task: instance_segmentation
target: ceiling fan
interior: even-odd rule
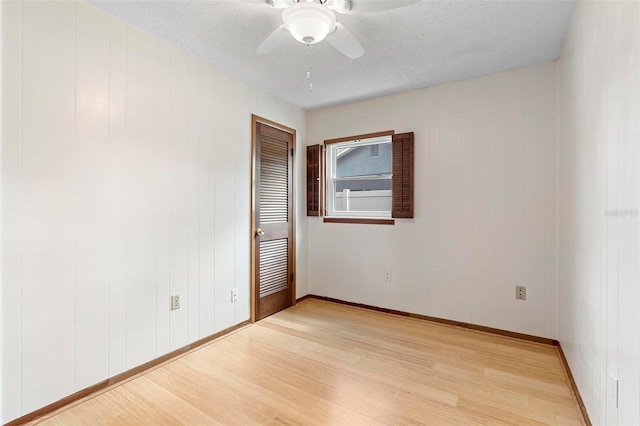
[[[291,37],[301,43],[308,45],[315,44],[325,40],[344,55],[352,59],[360,58],[364,53],[364,49],[358,40],[341,23],[337,21],[335,12],[346,14],[361,14],[398,8],[419,2],[421,0],[245,0],[243,1],[264,3],[276,9],[283,9],[282,14],[283,25],[279,27],[266,38],[257,49],[258,53],[265,54],[274,50]]]

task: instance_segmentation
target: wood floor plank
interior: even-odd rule
[[[129,381],[33,422],[48,425],[148,424],[223,425],[575,425],[584,424],[575,403],[556,349],[547,345],[405,317],[392,315],[309,298],[296,306],[196,350]]]

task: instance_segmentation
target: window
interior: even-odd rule
[[[392,186],[392,140],[390,135],[343,142],[327,145],[326,151],[327,163],[327,216],[338,217],[391,217]],[[377,151],[377,156],[371,155]]]
[[[307,146],[307,216],[325,216],[325,222],[393,224],[393,218],[413,218],[413,172],[414,156],[413,133],[396,134],[392,131],[324,141],[324,145]]]

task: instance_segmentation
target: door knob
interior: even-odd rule
[[[260,228],[257,228],[255,232],[256,236],[260,236],[264,235],[264,230]]]

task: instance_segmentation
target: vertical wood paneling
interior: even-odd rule
[[[217,94],[215,88],[215,68],[204,68],[200,98],[200,163],[202,167],[200,201],[200,216],[199,255],[200,259],[199,320],[200,338],[215,333],[215,207],[214,203],[215,191],[215,165],[216,149],[215,140],[217,123],[215,118]]]
[[[171,185],[171,124],[172,120],[171,107],[171,59],[172,45],[167,42],[160,41],[158,45],[158,67],[157,92],[158,99],[157,106],[157,138],[156,143],[158,155],[158,197],[157,220],[158,225],[157,256],[157,280],[156,302],[157,318],[156,322],[157,338],[156,346],[158,356],[162,355],[171,351],[171,329],[170,325],[172,312],[168,309],[171,293],[171,232],[172,228],[171,213],[173,206],[170,189]]]
[[[76,372],[75,389],[82,389],[108,377],[108,347],[109,329],[108,325],[109,211],[109,162],[104,160],[109,154],[109,17],[84,3],[77,3],[76,53],[76,112],[75,117],[76,139],[76,242],[75,365]]]
[[[170,328],[170,349],[174,350],[184,346],[188,343],[188,315],[189,229],[189,160],[189,82],[188,55],[177,48],[173,46],[171,50],[171,143],[169,163],[167,169],[170,176],[170,185],[169,194],[171,233],[170,239],[171,251],[170,271],[171,277],[171,295],[182,295],[182,309],[171,311]]]
[[[235,220],[235,283],[238,290],[238,300],[235,304],[234,322],[240,322],[250,318],[250,238],[252,238],[250,219],[250,198],[242,195],[248,193],[251,183],[250,169],[251,165],[251,126],[247,127],[242,120],[236,120],[235,167]],[[237,82],[234,98],[235,102],[235,117],[250,117],[250,87],[243,83]]]
[[[439,225],[440,213],[439,208],[441,192],[439,188],[440,182],[440,131],[439,127],[440,117],[439,99],[440,87],[434,87],[424,92],[430,118],[429,125],[425,130],[428,142],[426,148],[427,153],[426,164],[426,171],[429,183],[427,187],[427,209],[424,216],[427,220],[424,226],[423,236],[427,241],[427,253],[438,253],[440,248],[440,237]],[[426,281],[427,293],[427,305],[429,312],[434,312],[434,307],[440,304],[437,283],[439,282],[440,260],[437,256],[428,256],[425,260],[427,267]],[[420,195],[416,194],[416,203],[420,205]],[[416,170],[421,169],[420,162],[414,165]],[[419,139],[413,142],[420,145]],[[415,214],[419,217],[420,213],[416,210]]]
[[[493,310],[487,307],[492,307],[495,267],[494,248],[495,222],[494,201],[495,195],[493,185],[495,165],[494,141],[496,132],[495,107],[495,76],[490,76],[474,81],[472,97],[473,113],[472,121],[473,131],[473,138],[470,144],[473,159],[472,170],[472,210],[474,214],[472,236],[473,277],[471,279],[473,284],[472,293],[474,302],[471,307],[472,317],[471,323],[488,324],[493,324]]]
[[[158,356],[249,318],[249,167],[251,112],[255,101],[264,116],[294,124],[305,135],[306,113],[256,89],[238,82],[178,49],[84,3],[66,2],[10,2],[2,4],[3,62],[2,190],[3,196],[3,296],[2,325],[3,329],[2,422],[7,422]],[[182,295],[182,309],[169,311],[169,294]],[[240,302],[231,304],[229,290],[239,288]]]
[[[383,129],[415,132],[416,163],[415,220],[398,219],[390,231],[361,225],[329,225],[308,217],[309,248],[309,284],[311,293],[522,332],[556,337],[555,312],[549,300],[555,297],[557,283],[555,265],[546,255],[547,247],[555,248],[556,240],[553,200],[549,200],[548,187],[555,188],[557,176],[549,172],[555,153],[545,148],[556,143],[544,114],[555,109],[557,85],[548,84],[545,76],[551,63],[476,79],[309,112],[309,145],[330,138]],[[529,288],[531,302],[515,301],[515,286],[522,284]],[[392,271],[392,283],[384,283],[384,273]],[[314,267],[314,263],[333,267]]]
[[[127,66],[127,25],[114,18],[110,18],[109,116],[109,154],[108,159],[110,172],[108,237],[109,251],[109,271],[108,275],[109,289],[109,375],[113,376],[127,370],[126,346],[127,325],[126,304],[126,275],[127,253],[126,235],[127,193],[128,164],[126,142],[126,110]]]
[[[558,145],[559,133],[559,101],[558,96],[559,88],[558,69],[557,62],[545,69],[545,81],[547,88],[545,98],[545,107],[546,133],[544,138],[547,161],[545,179],[545,204],[546,208],[545,231],[545,272],[544,287],[545,309],[545,336],[558,336],[558,309],[557,311],[558,287],[558,238],[559,234],[558,225],[558,211],[559,149]]]
[[[546,132],[546,78],[543,66],[528,68],[524,75],[525,85],[531,89],[530,101],[524,104],[524,115],[525,119],[523,133],[524,148],[523,153],[524,178],[523,187],[523,218],[523,283],[527,288],[527,301],[523,304],[523,329],[527,333],[534,335],[544,335],[546,317],[539,314],[545,311],[545,260],[546,239],[540,236],[545,236],[546,222],[546,204],[547,196],[546,192],[545,175],[548,159],[545,142]]]
[[[640,341],[637,337],[640,325],[639,258],[640,231],[638,217],[640,186],[639,118],[640,113],[640,7],[636,2],[578,3],[559,64],[561,109],[559,114],[560,136],[560,182],[559,301],[559,337],[593,424],[640,424]],[[611,372],[619,378],[619,400],[617,406],[611,391]]]
[[[524,105],[529,94],[524,91],[524,69],[505,74],[500,83],[500,93],[496,95],[496,122],[501,128],[495,139],[495,179],[492,185],[495,189],[495,223],[500,225],[495,227],[495,259],[496,263],[493,312],[496,324],[511,323],[520,330],[522,329],[522,302],[514,299],[515,285],[523,285],[524,271],[523,247],[524,223],[523,213],[524,149]]]
[[[194,57],[189,57],[188,66],[189,71],[188,82],[188,110],[189,118],[188,133],[189,165],[188,200],[188,280],[187,297],[185,306],[188,310],[188,342],[197,341],[200,337],[199,322],[200,268],[200,255],[199,251],[200,245],[200,184],[202,178],[200,132],[200,100],[202,72],[203,63]]]
[[[618,220],[620,224],[619,255],[619,318],[621,327],[619,331],[619,356],[618,361],[620,382],[619,417],[620,424],[640,423],[640,338],[632,339],[625,336],[639,335],[640,323],[640,260],[640,220],[638,216],[640,207],[640,36],[639,5],[635,2],[629,4],[617,3],[607,10],[611,15],[611,32],[616,41],[611,47],[615,51],[612,63],[613,76],[620,89],[610,92],[618,114],[614,115],[611,125],[619,128],[619,156],[620,166],[618,180],[621,203],[628,209],[635,210],[635,221],[623,216]],[[616,92],[620,95],[614,98]]]
[[[128,27],[127,84],[127,157],[132,167],[128,169],[127,206],[127,262],[126,266],[127,322],[127,367],[131,368],[152,359],[156,356],[156,340],[157,230],[156,214],[157,204],[155,189],[154,163],[157,153],[154,149],[157,135],[155,124],[157,100],[156,84],[157,74],[157,54],[158,42],[139,30]]]
[[[23,204],[22,320],[22,411],[28,412],[74,392],[75,369],[74,358],[75,324],[75,194],[75,50],[76,4],[69,2],[50,2],[38,3],[24,2],[23,7],[23,139],[22,143],[23,161]]]
[[[585,404],[593,415],[600,417],[602,423],[619,425],[619,412],[615,399],[608,395],[603,403],[599,403],[596,396],[609,391],[608,381],[611,373],[620,376],[619,361],[620,346],[619,330],[624,326],[619,314],[620,287],[619,277],[620,221],[603,215],[602,221],[598,221],[599,229],[597,236],[602,240],[589,241],[589,235],[582,230],[585,224],[573,230],[572,238],[576,239],[580,235],[583,239],[582,243],[600,250],[601,254],[599,265],[602,273],[588,282],[576,276],[578,271],[568,269],[572,276],[567,278],[569,289],[561,294],[561,304],[570,306],[573,315],[567,317],[566,326],[561,329],[560,337],[572,336],[568,361],[573,363],[578,385],[584,395]],[[561,90],[565,90],[565,85],[571,87],[574,98],[568,99],[571,110],[560,112],[573,116],[573,126],[562,138],[571,144],[573,164],[561,163],[564,172],[585,175],[584,167],[581,163],[580,149],[589,150],[600,149],[607,162],[599,168],[600,180],[604,186],[604,208],[612,211],[618,209],[621,203],[618,181],[620,165],[619,146],[619,128],[614,124],[619,112],[615,101],[623,88],[617,85],[605,90],[592,76],[574,69],[572,73],[574,81],[562,80]],[[584,360],[579,347],[593,347],[594,341],[581,333],[579,324],[574,320],[581,306],[568,296],[583,291],[583,285],[590,293],[602,286],[606,295],[605,328],[602,339],[606,349],[606,359],[601,383],[593,383],[595,368],[590,368],[594,360]],[[613,16],[607,13],[603,5],[594,4],[589,11],[582,9],[584,18],[595,33],[586,37],[593,48],[604,52],[606,63],[614,63],[616,49],[606,46],[607,33],[613,30]],[[586,144],[579,130],[582,126],[590,126],[595,117],[587,117],[581,104],[589,103],[584,88],[591,83],[604,96],[607,104],[606,112],[602,112],[595,127],[600,131],[597,137],[589,138]],[[595,66],[586,55],[587,49],[581,48],[574,62],[574,67]],[[585,190],[585,185],[579,185],[580,181],[591,176],[570,176],[568,189],[577,193],[576,189]],[[561,240],[561,255],[581,244]],[[574,254],[574,268],[587,261],[581,249]],[[606,78],[613,78],[615,71],[609,68],[596,68]],[[570,207],[560,213],[568,217],[576,213]],[[592,309],[587,321],[592,322],[596,319]],[[590,298],[583,298],[584,302],[594,305]],[[569,264],[560,263],[561,268],[568,268]],[[597,19],[598,14],[606,19]],[[597,353],[592,349],[589,353]],[[596,284],[595,279],[601,281]]]
[[[462,87],[458,85],[446,85],[439,90],[439,106],[440,111],[439,132],[439,142],[440,148],[438,161],[440,165],[439,172],[439,202],[437,206],[439,213],[439,258],[438,279],[433,284],[433,291],[440,294],[440,301],[434,308],[434,316],[453,319],[460,315],[460,310],[463,261],[463,254],[467,246],[461,226],[462,222],[463,194],[462,179],[462,110],[464,101]]]
[[[587,288],[599,288],[599,308],[601,314],[590,316],[584,325],[592,327],[595,323],[597,328],[591,330],[592,335],[586,340],[606,347],[615,357],[609,359],[607,355],[592,357],[594,368],[587,377],[594,379],[595,383],[587,386],[595,391],[582,392],[585,404],[593,406],[593,399],[603,415],[606,410],[608,415],[600,418],[607,418],[612,415],[605,424],[618,424],[616,403],[608,392],[608,383],[611,371],[618,372],[617,360],[618,346],[617,332],[612,332],[611,346],[608,348],[609,333],[602,324],[613,325],[617,330],[618,318],[617,291],[618,261],[609,264],[609,254],[617,257],[618,243],[618,226],[608,226],[607,218],[604,214],[597,219],[597,228],[594,232],[602,243],[597,249],[600,255],[598,264],[593,265],[598,268],[599,276],[589,271],[590,279],[606,284],[610,273],[614,279],[606,285],[592,286],[587,284]],[[614,61],[616,50],[607,48],[609,27],[608,20],[597,19],[593,14],[589,23],[591,30],[588,37],[596,50],[606,51],[605,56],[595,64],[591,64],[588,72],[605,77],[590,81],[590,91],[597,93],[609,93],[609,96],[619,96],[619,87],[608,90],[609,80],[613,75],[610,66]],[[618,196],[615,179],[610,180],[614,190],[609,192],[609,174],[617,175],[618,164],[613,151],[609,154],[605,144],[596,144],[598,148],[597,157],[606,161],[599,161],[599,166],[592,171],[599,176],[595,180],[600,184],[592,191],[600,194],[601,203],[608,206],[610,194],[615,201],[610,205],[617,205]],[[591,142],[601,137],[593,129],[606,130],[607,114],[602,106],[607,103],[599,103],[592,106],[596,115],[582,126]],[[574,156],[579,160],[582,141],[575,146]],[[615,296],[609,297],[608,290],[615,286]],[[615,304],[610,311],[607,305],[615,300]],[[608,322],[608,314],[615,318],[612,322]],[[584,388],[583,376],[579,378]],[[559,303],[560,306],[566,307],[567,303]],[[568,315],[569,322],[575,316]],[[618,147],[614,141],[611,147]],[[607,365],[609,360],[613,361],[611,365]],[[575,303],[574,308],[581,309]],[[571,121],[577,124],[577,119]]]
[[[4,423],[8,419],[18,417],[22,411],[22,316],[22,179],[22,12],[23,4],[19,2],[4,2],[1,7],[2,39],[2,115],[1,120],[2,142],[1,165],[2,217],[2,264],[1,273],[2,286],[1,311],[3,316],[1,325],[2,347],[2,375],[0,384],[3,390],[0,402],[2,406],[0,422]]]
[[[235,209],[230,207],[235,206],[235,148],[234,144],[236,127],[233,119],[235,112],[235,88],[236,82],[223,72],[216,71],[216,93],[220,100],[226,98],[227,102],[216,104],[215,161],[215,264],[215,321],[216,331],[222,330],[232,325],[234,320],[234,307],[231,301],[231,291],[234,287],[235,259],[235,245],[234,241],[235,229]]]
[[[473,245],[469,243],[469,236],[473,235],[476,212],[473,208],[465,208],[473,197],[468,196],[469,189],[473,187],[473,165],[475,161],[473,145],[475,130],[473,123],[473,101],[462,101],[460,113],[461,117],[461,150],[459,183],[460,187],[460,204],[459,218],[460,222],[458,232],[461,236],[462,244],[459,254],[461,259],[460,279],[458,286],[460,300],[458,318],[466,322],[472,322],[473,300],[467,296],[467,286],[472,283],[475,275],[473,268]],[[463,94],[469,93],[473,95],[475,81],[463,81],[460,86]]]

